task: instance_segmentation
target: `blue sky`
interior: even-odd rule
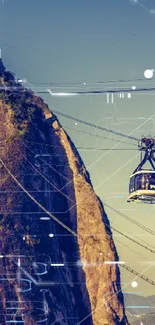
[[[107,79],[128,78],[132,76],[139,77],[143,75],[143,71],[145,67],[154,65],[154,53],[155,49],[154,36],[154,29],[155,15],[151,14],[138,5],[129,0],[87,0],[83,1],[41,0],[13,0],[4,0],[3,7],[3,50],[2,55],[10,68],[13,66],[17,73],[28,76],[26,78],[33,78],[35,74],[36,81],[50,80],[61,81],[96,81],[102,79]],[[152,8],[153,1],[147,1],[147,5]]]
[[[124,83],[123,87],[128,87],[145,85],[146,86],[153,85],[154,80],[150,81],[144,79],[141,84],[136,82],[136,78],[143,78],[145,69],[155,69],[155,15],[149,12],[155,8],[154,0],[142,0],[136,3],[131,0],[45,0],[4,0],[1,6],[1,38],[2,58],[7,69],[15,73],[18,78],[23,78],[37,83],[42,82],[91,82],[126,79],[133,79],[132,83]],[[87,96],[68,98],[53,98],[46,94],[44,98],[51,108],[56,109],[60,111],[100,125],[128,133],[139,127],[138,131],[133,134],[139,138],[145,133],[154,135],[154,119],[150,118],[154,113],[154,94],[133,94],[131,99],[126,98],[121,100],[115,96],[114,105],[106,103],[106,96]],[[105,152],[97,151],[79,150],[90,173],[96,193],[106,202],[147,226],[155,230],[154,207],[129,206],[126,202],[129,178],[139,161],[139,157],[134,158],[138,151],[111,151],[104,156]],[[80,134],[74,130],[66,129],[73,140],[76,146],[81,146],[99,148],[111,148],[116,143]],[[117,247],[122,260],[128,255],[129,266],[144,272],[144,259],[119,243]],[[140,234],[142,239],[145,234],[113,213],[107,211],[111,221],[116,223],[117,227],[135,235]],[[82,125],[77,125],[72,121],[68,121],[60,117],[62,125],[105,136],[110,135]],[[138,291],[144,291],[144,294],[155,294],[155,290],[138,279],[139,286]],[[133,245],[134,249],[152,261],[154,257]],[[123,272],[123,282],[132,280],[133,276]],[[153,279],[155,270],[151,268],[144,274]],[[145,237],[146,242],[153,244],[154,238]],[[131,244],[121,239],[122,243],[132,246]],[[131,148],[132,146],[124,144],[124,148]],[[113,87],[108,82],[104,87]],[[66,91],[66,88],[60,88],[56,90]],[[123,86],[117,82],[114,86]],[[123,195],[123,198],[115,198],[119,195]],[[139,126],[145,121],[144,127]],[[144,121],[138,118],[144,116]],[[133,161],[127,164],[132,157]],[[120,144],[117,148],[122,148]],[[137,265],[137,261],[142,264]]]

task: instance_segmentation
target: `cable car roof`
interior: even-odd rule
[[[130,176],[130,178],[138,174],[141,174],[144,173],[142,174],[146,173],[150,173],[155,174],[155,171],[153,170],[144,169],[139,171],[138,171],[134,173]]]

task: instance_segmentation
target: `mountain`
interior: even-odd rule
[[[140,315],[152,312],[153,313],[155,313],[155,296],[148,296],[146,297],[134,294],[127,294],[127,292],[124,296],[124,298],[126,309],[129,313],[134,314],[138,314]],[[133,305],[133,309],[132,307]],[[136,309],[135,307],[136,305]],[[138,307],[139,305],[139,309]]]
[[[147,314],[143,316],[137,316],[133,321],[132,319],[130,324],[133,325],[155,325],[155,314],[152,315],[148,313],[149,314]]]
[[[124,298],[126,309],[126,313],[128,317],[128,319],[131,325],[138,325],[141,323],[140,322],[144,325],[155,325],[155,296],[148,296],[146,297],[134,294],[126,294],[128,293],[124,294]],[[133,309],[132,307],[133,305]]]
[[[128,323],[125,313],[123,296],[120,283],[120,273],[118,265],[103,264],[105,260],[118,260],[118,256],[110,228],[109,221],[101,201],[94,192],[90,177],[76,148],[56,117],[45,103],[30,90],[24,88],[11,72],[7,71],[3,63],[0,59],[0,200],[0,325],[14,322],[14,324],[23,323],[27,325],[45,324],[74,325],[83,324],[88,325],[127,325]]]

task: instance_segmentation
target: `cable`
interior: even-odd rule
[[[123,88],[116,89],[112,89],[98,90],[84,91],[80,91],[65,93],[53,93],[48,90],[50,89],[46,89],[45,91],[37,91],[35,92],[42,93],[49,93],[53,96],[57,96],[76,95],[91,95],[106,94],[110,93],[114,94],[121,93],[127,93],[149,92],[155,91],[155,87],[151,87],[149,88],[138,88],[134,89],[134,90],[130,88],[126,88],[122,89]]]
[[[149,246],[155,250],[155,246],[152,245],[148,243],[143,239],[142,239],[135,235],[132,235],[132,237],[136,238],[141,242],[146,244],[148,248],[148,246]],[[116,223],[112,222],[112,223],[116,225]],[[125,230],[121,230],[124,231],[125,233]]]
[[[138,272],[129,267],[124,264],[123,265],[121,264],[119,265],[131,273],[137,275],[138,277],[151,284],[154,286],[155,286],[155,281],[151,280],[143,275],[138,273]]]
[[[17,92],[21,91],[25,92],[26,90],[28,91],[30,90],[34,92],[35,93],[46,94],[50,94],[53,96],[61,96],[83,95],[89,95],[108,94],[109,93],[114,94],[127,93],[146,92],[150,92],[155,91],[155,87],[147,88],[138,88],[134,89],[134,90],[129,88],[123,89],[122,88],[116,89],[95,90],[87,91],[80,91],[63,93],[53,93],[48,90],[50,89],[44,88],[44,90],[38,90],[32,87],[31,88],[25,87],[13,86],[15,87],[6,86],[4,87],[3,88],[3,92],[5,87],[5,91],[17,91]],[[2,88],[1,86],[0,88]]]
[[[130,150],[134,151],[132,150],[136,151],[135,150],[137,151],[137,149],[133,149],[129,148],[130,149],[126,148],[119,149],[107,148],[95,148],[94,146],[94,148],[78,147],[77,148],[77,149],[92,150],[102,150],[100,151],[105,150],[115,150],[119,151],[122,150],[129,151],[127,150],[131,151]],[[50,147],[59,148],[60,148],[60,145],[54,145],[45,143],[41,143],[29,141],[25,140],[25,142],[30,143],[41,145]]]
[[[112,211],[118,214],[127,220],[138,226],[140,228],[144,230],[154,236],[155,236],[155,231],[152,230],[143,225],[142,225],[136,221],[131,218],[127,216],[121,212],[110,206],[106,203],[104,201],[104,206],[105,206],[111,210]]]
[[[63,227],[76,237],[81,237],[83,240],[83,237],[78,234],[58,219],[50,212],[37,201],[24,187],[12,173],[0,157],[0,161],[1,163],[8,173],[14,180],[18,185],[28,196],[31,200],[35,203],[46,213],[53,219],[57,222]],[[131,273],[136,275],[145,281],[155,286],[155,282],[146,277],[129,267],[128,267],[125,265],[120,264],[121,266],[122,267],[127,270]],[[108,255],[104,254],[103,255],[107,258],[109,259]]]
[[[54,86],[65,85],[91,85],[98,84],[96,85],[100,84],[115,83],[126,83],[130,82],[145,81],[146,83],[146,79],[144,78],[138,78],[136,79],[125,79],[111,80],[103,81],[103,80],[91,82],[40,82],[30,81],[31,84],[48,85]],[[151,78],[151,80],[149,80],[149,82],[152,81],[154,78]]]
[[[132,150],[130,151],[136,150],[137,152],[137,149],[127,149],[123,148],[125,149],[120,149],[106,148],[91,148],[81,147],[77,147],[77,149],[82,150],[88,150],[103,151],[109,150],[114,151],[112,150],[121,151],[129,151]]]
[[[120,244],[126,247],[135,253],[142,257],[148,261],[149,261],[149,259],[145,257],[141,254],[133,249],[129,246],[123,243],[122,242],[115,238],[115,242],[116,241]]]
[[[72,128],[64,125],[64,129],[66,129],[66,128],[74,131],[82,133],[88,135],[97,137],[103,139],[107,139],[107,140],[119,142],[119,140],[117,139],[106,137],[102,136],[87,132],[77,129]],[[136,146],[138,146],[134,143],[126,142],[125,141],[121,141],[121,143],[130,144]]]
[[[104,127],[99,126],[95,124],[93,124],[89,122],[85,121],[75,117],[59,112],[61,111],[54,110],[55,113],[59,115],[72,120],[77,121],[80,123],[93,127],[100,130],[115,134],[121,136],[128,138],[132,140],[139,141],[139,139],[128,135],[126,134],[121,133],[110,129],[108,129]]]
[[[47,214],[53,219],[66,229],[70,232],[75,236],[77,237],[77,234],[57,218],[50,212],[44,207],[33,197],[17,179],[11,172],[1,158],[0,157],[0,161],[1,163],[8,173],[14,180],[23,191],[27,194],[30,199],[34,202]]]
[[[140,242],[141,242],[146,244],[147,246],[148,248],[148,246],[154,249],[155,251],[155,246],[152,245],[148,243],[143,239],[139,238],[139,237],[135,235],[131,237],[137,238]]]
[[[91,136],[97,137],[102,139],[106,139],[111,141],[120,142],[119,140],[117,139],[112,138],[108,137],[106,137],[94,134],[87,132],[77,129],[71,128],[67,126],[64,126],[64,129],[70,129],[74,131],[79,132],[83,134],[85,134]],[[54,148],[54,145],[52,145],[45,143],[41,143],[29,141],[26,140],[26,142],[35,143],[33,144],[38,144],[51,147],[53,146]],[[121,141],[121,143],[124,143],[129,145],[129,144],[137,147],[138,146],[134,143],[127,142],[123,141]]]
[[[122,213],[118,210],[115,209],[111,207],[105,203],[104,202],[104,206],[106,206],[110,209],[123,217],[127,220],[134,224],[140,228],[154,236],[155,236],[155,232],[145,226],[141,224],[136,221],[135,221],[129,217]],[[149,244],[143,239],[143,240],[139,238],[135,235],[134,237],[138,239],[142,242],[146,244],[146,245],[152,247],[155,251],[155,247],[153,245]]]
[[[155,252],[155,247],[149,244],[144,240],[141,239],[135,235],[131,235],[130,240],[134,240],[131,238],[136,238],[141,242],[144,244],[144,242],[147,246],[148,247],[149,246],[154,249]],[[128,235],[128,234],[123,228],[122,233],[123,231],[123,236]],[[115,224],[112,220],[111,222],[112,226],[113,224],[116,225],[116,222]],[[142,244],[138,242],[138,245],[140,245]]]
[[[126,235],[122,232],[118,230],[112,226],[107,225],[105,225],[109,227],[109,229],[112,229],[116,232],[120,234],[129,240],[140,246],[145,249],[154,254],[155,254],[155,250],[153,250],[144,245],[133,239],[127,235]]]
[[[134,224],[135,224],[140,228],[153,235],[155,235],[155,232],[148,228],[142,225],[136,221],[135,221],[129,217],[117,210],[108,205],[109,204],[104,203],[104,206],[106,206],[110,209],[123,217]],[[63,195],[69,200],[73,203],[75,203],[69,196],[64,193],[60,190],[46,178],[44,176],[38,169],[34,167],[28,159],[22,154],[23,156],[33,168],[36,171],[49,183],[53,186]],[[119,233],[128,239],[132,241],[142,247],[146,249],[152,253],[155,253],[155,251],[149,248],[147,247],[149,246],[145,246],[137,241],[133,240],[133,239],[126,235],[121,232],[119,232],[116,228],[112,227],[110,228]],[[57,171],[52,167],[48,164],[47,165],[49,166],[55,171],[61,175],[63,174]],[[32,152],[26,145],[25,147],[31,152]],[[41,158],[40,160],[44,162]],[[110,229],[109,225],[105,224],[109,227]]]
[[[155,253],[155,250],[153,250],[133,239],[127,235],[126,235],[112,226],[109,226],[108,224],[104,224],[110,229],[112,229],[116,232],[120,234],[129,240],[133,242],[152,253]],[[48,181],[40,171],[37,171],[39,170],[32,165],[34,164],[31,164],[27,158],[23,155],[28,162],[34,169],[36,171],[47,181],[51,184],[53,184],[49,181]],[[60,190],[57,188],[58,191],[73,203],[76,203],[71,199],[69,198],[67,194],[65,194]],[[107,205],[105,204],[105,206],[109,206]],[[141,227],[143,227],[142,224]]]
[[[129,150],[134,151],[132,150],[136,151],[135,150],[137,151],[137,149],[133,149],[129,148],[130,149],[126,148],[119,149],[107,148],[94,148],[96,147],[92,148],[80,147],[76,147],[77,149],[92,150],[97,150],[101,151],[108,150],[112,150],[121,151],[119,150],[124,151],[122,150],[129,151],[127,150],[131,151]],[[57,148],[59,148],[61,147],[57,145],[53,145],[45,143],[40,143],[28,141],[27,140],[24,142],[32,143],[45,146]]]
[[[83,237],[78,234],[58,219],[50,212],[39,203],[24,187],[17,179],[12,173],[0,157],[0,161],[1,163],[8,173],[14,180],[18,185],[28,196],[33,201],[45,212],[53,219],[57,222],[63,227],[68,230],[71,234],[76,237],[81,237],[83,240]],[[127,270],[131,273],[136,275],[145,281],[155,286],[155,282],[153,281],[141,274],[129,267],[125,265],[120,264],[121,266],[122,267]],[[109,259],[108,255],[104,254],[102,255],[106,256]]]
[[[104,203],[104,206],[106,206],[113,211],[123,217],[127,220],[135,224],[140,228],[153,235],[154,237],[155,233],[155,232],[148,228],[142,225],[136,221],[135,221],[129,217],[117,210],[108,205],[109,204]],[[60,190],[46,178],[44,176],[38,169],[33,166],[27,158],[23,155],[28,162],[35,170],[36,171],[48,182],[52,185],[63,195],[73,203],[75,203],[69,196],[64,193]],[[155,251],[142,244],[137,241],[134,240],[128,236],[120,232],[116,229],[113,227],[111,227],[113,230],[121,234],[127,238],[128,239],[132,241],[142,247],[146,249],[152,253],[155,253]],[[62,173],[59,172],[52,167],[48,164],[46,164],[55,171],[59,173],[61,177],[62,175],[63,177]],[[26,145],[25,147],[31,152],[32,152]],[[44,162],[41,158],[40,160]],[[109,227],[108,224],[107,226]]]

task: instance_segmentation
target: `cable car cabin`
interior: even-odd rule
[[[147,203],[155,203],[155,172],[154,170],[142,169],[144,170],[140,170],[134,173],[130,176],[129,191],[129,196],[127,202]]]

